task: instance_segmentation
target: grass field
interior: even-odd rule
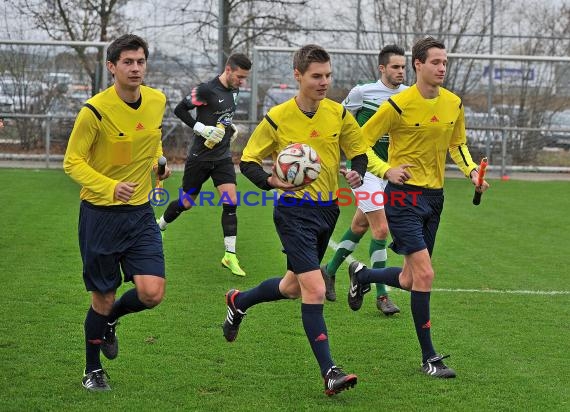
[[[472,189],[466,181],[450,179],[446,182],[446,204],[434,255],[436,275],[432,297],[433,338],[437,351],[453,354],[448,363],[458,372],[458,379],[446,381],[434,380],[419,373],[419,352],[409,308],[409,294],[393,290],[392,297],[402,310],[401,315],[389,318],[379,315],[369,294],[359,312],[351,312],[346,303],[346,265],[341,266],[338,284],[339,301],[324,306],[334,361],[360,377],[356,388],[329,399],[323,393],[322,381],[302,328],[299,301],[283,301],[250,308],[237,341],[231,344],[224,341],[220,327],[225,315],[224,294],[229,287],[247,288],[284,271],[284,259],[271,219],[271,207],[240,207],[238,253],[248,277],[236,278],[220,266],[223,249],[219,207],[201,207],[186,214],[168,228],[164,244],[167,262],[168,284],[165,301],[154,310],[122,318],[118,332],[121,351],[117,360],[103,362],[111,378],[112,392],[100,394],[87,393],[80,384],[84,362],[83,320],[90,301],[81,280],[81,263],[77,244],[78,186],[59,170],[0,170],[4,209],[0,239],[0,271],[2,278],[0,306],[0,411],[58,410],[166,410],[237,411],[288,410],[293,411],[456,410],[467,411],[570,410],[570,300],[569,227],[570,183],[562,182],[495,181],[478,208],[471,205]],[[333,239],[338,241],[352,218],[353,207],[344,207]],[[364,241],[353,257],[367,261],[368,243]],[[165,186],[175,193],[182,176],[177,172]],[[249,182],[239,176],[240,191],[253,190]],[[402,260],[389,253],[389,261],[394,265]]]

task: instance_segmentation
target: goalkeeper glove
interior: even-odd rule
[[[210,143],[214,145],[220,142],[223,138],[225,134],[225,130],[214,126],[206,126],[200,122],[196,122],[193,128],[194,131],[200,135]]]
[[[232,129],[232,134],[230,138],[230,143],[232,143],[237,139],[238,135],[238,130],[236,126],[232,123],[230,126]]]

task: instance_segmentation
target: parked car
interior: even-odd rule
[[[5,93],[0,83],[0,113],[9,113],[14,111],[14,102],[12,96],[9,95]]]
[[[237,102],[236,103],[236,109],[234,113],[234,119],[239,120],[247,120],[249,117],[250,108],[251,100],[251,89],[247,88],[240,88]]]
[[[7,111],[26,113],[35,113],[40,111],[42,104],[45,100],[47,88],[46,84],[36,80],[32,80],[16,79],[12,77],[4,77],[0,79],[0,111],[5,111],[2,109],[11,108]]]
[[[546,138],[546,146],[551,147],[564,148],[562,149],[570,150],[570,110],[562,110],[564,111],[552,112],[545,112],[545,128],[542,135]]]
[[[52,139],[67,140],[69,137],[75,121],[76,116],[84,103],[84,99],[75,99],[69,96],[64,95],[53,98],[50,102],[47,109],[46,114],[54,117],[46,119],[42,122],[42,133],[46,133],[48,122],[50,126],[50,135]]]
[[[72,84],[73,78],[69,73],[51,72],[44,76],[44,82],[48,85],[49,89],[56,89],[60,93],[66,93],[69,89],[70,85]]]
[[[269,110],[272,107],[288,100],[295,96],[297,92],[297,88],[286,84],[281,84],[270,87],[267,91],[263,101],[263,115],[265,115]]]
[[[485,147],[488,138],[491,145],[498,144],[500,145],[502,138],[502,132],[501,128],[506,127],[510,125],[510,118],[506,115],[501,115],[494,111],[490,115],[486,112],[476,112],[467,107],[465,109],[465,123],[467,131],[468,143],[473,146],[478,146]],[[497,129],[485,129],[491,127],[496,128]]]

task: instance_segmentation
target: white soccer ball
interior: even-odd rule
[[[307,144],[299,143],[295,143],[288,146],[281,151],[277,157],[276,162],[276,173],[280,180],[298,186],[307,185],[313,182],[318,178],[321,168],[321,162],[320,158],[315,150]]]

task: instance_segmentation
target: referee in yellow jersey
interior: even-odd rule
[[[151,308],[161,303],[165,288],[165,268],[161,236],[148,198],[152,188],[152,171],[157,172],[158,158],[162,155],[161,130],[166,98],[162,92],[143,85],[148,55],[148,44],[139,36],[128,34],[118,38],[109,45],[107,52],[107,68],[114,76],[114,84],[88,100],[77,116],[64,159],[64,171],[83,187],[80,192],[79,243],[83,265],[83,278],[87,291],[91,292],[91,305],[87,313],[84,326],[85,336],[86,365],[82,385],[89,391],[110,391],[106,373],[101,364],[100,351],[110,360],[118,355],[118,342],[115,332],[118,317]],[[121,271],[125,282],[132,281],[136,285],[115,301],[116,291],[123,281]],[[159,179],[166,179],[171,173],[167,167]]]
[[[363,297],[363,286],[375,282],[411,291],[411,310],[422,353],[421,370],[428,375],[440,378],[452,378],[456,376],[454,370],[446,366],[442,360],[447,357],[436,353],[431,340],[430,297],[434,275],[431,258],[444,201],[443,190],[446,156],[448,152],[453,160],[471,182],[477,186],[478,170],[467,148],[463,106],[460,98],[442,87],[446,72],[447,56],[444,44],[430,36],[418,41],[412,48],[412,65],[417,77],[416,83],[408,89],[389,98],[363,127],[363,136],[367,138],[389,134],[390,140],[388,164],[377,157],[369,156],[372,160],[369,169],[375,174],[389,180],[385,193],[385,210],[393,242],[390,246],[395,252],[404,256],[404,268],[367,269],[361,262],[354,262],[349,266],[350,284],[349,301],[353,301],[351,306],[358,307]],[[484,191],[489,187],[485,181],[477,190]]]
[[[284,276],[268,279],[257,286],[245,291],[229,290],[226,296],[227,314],[223,327],[224,337],[230,342],[236,339],[242,319],[250,307],[263,302],[301,298],[301,316],[304,329],[324,381],[325,393],[329,396],[354,386],[357,381],[356,375],[343,372],[334,362],[330,354],[328,334],[323,314],[325,286],[319,267],[339,215],[339,207],[335,201],[338,188],[340,149],[352,163],[352,170],[344,173],[349,185],[354,188],[360,186],[367,167],[366,146],[363,142],[360,128],[353,116],[340,104],[326,98],[332,75],[330,56],[324,49],[316,45],[306,45],[296,52],[293,59],[294,76],[299,84],[298,94],[293,98],[272,108],[256,128],[244,150],[240,166],[244,175],[263,190],[279,189],[280,198],[274,209],[274,222],[287,258],[287,270]],[[275,174],[267,174],[260,165],[267,156],[275,156],[290,143],[306,143],[316,150],[321,159],[321,171],[317,180],[305,187],[297,187],[281,182]],[[278,321],[276,327],[282,326]]]

